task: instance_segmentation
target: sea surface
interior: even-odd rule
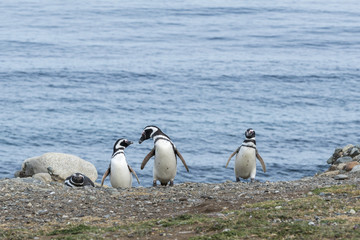
[[[25,159],[49,152],[62,152],[76,155],[94,164],[98,170],[99,182],[110,161],[113,145],[118,138],[128,138],[135,143],[126,149],[127,162],[135,169],[143,186],[151,186],[153,161],[149,161],[144,170],[140,170],[141,161],[153,146],[152,139],[138,144],[143,128],[148,125],[157,125],[171,138],[185,159],[190,169],[188,174],[179,160],[175,183],[194,182],[218,183],[236,179],[233,172],[234,160],[225,168],[228,157],[243,142],[245,129],[252,127],[255,131],[258,149],[268,168],[264,174],[259,163],[256,179],[260,181],[276,181],[291,180],[313,175],[328,168],[326,161],[337,147],[360,143],[360,10],[358,0],[276,1],[183,0],[88,1],[55,0],[51,1],[25,1],[1,0],[0,8],[0,178],[12,178]],[[134,187],[140,186],[134,181]]]

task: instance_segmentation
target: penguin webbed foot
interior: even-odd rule
[[[250,183],[255,183],[255,179],[253,178],[251,178]]]
[[[169,186],[173,186],[174,184],[173,180],[172,182],[171,180]]]
[[[238,177],[236,177],[236,182],[240,182],[240,178]]]

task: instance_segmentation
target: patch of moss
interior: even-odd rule
[[[345,193],[346,194],[356,195],[360,195],[360,189],[358,189],[356,185],[341,185],[339,186],[333,186],[329,187],[319,188],[312,190],[313,193],[318,195],[321,193],[328,193],[341,194]]]
[[[81,225],[72,226],[74,225],[69,226],[69,228],[58,229],[53,231],[48,234],[49,236],[56,235],[75,235],[83,233],[91,232],[95,232],[98,231],[99,228],[85,225],[83,224],[79,224]]]

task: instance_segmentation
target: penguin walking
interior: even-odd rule
[[[236,182],[240,181],[240,178],[247,179],[250,177],[252,183],[254,181],[256,174],[256,157],[260,161],[263,171],[266,172],[266,168],[265,164],[263,160],[259,154],[256,147],[255,132],[253,129],[250,128],[246,130],[245,135],[246,138],[243,142],[240,147],[239,147],[232,153],[227,162],[226,167],[227,167],[232,157],[236,154],[234,173],[235,171]]]
[[[95,186],[91,179],[84,175],[80,173],[75,173],[70,176],[66,178],[64,183],[66,186],[73,187],[79,187],[90,186],[95,187]]]
[[[126,160],[125,154],[124,152],[125,148],[132,144],[133,142],[126,139],[121,138],[116,141],[113,148],[113,152],[109,167],[104,174],[102,178],[101,185],[102,187],[106,177],[110,174],[110,182],[113,188],[117,188],[121,187],[122,188],[128,188],[132,186],[132,175],[133,173],[140,185],[140,182],[134,170],[128,164]]]
[[[174,179],[177,171],[177,160],[176,156],[177,154],[188,172],[189,170],[187,165],[184,159],[174,144],[166,134],[161,131],[158,127],[151,125],[145,127],[139,140],[139,144],[148,139],[152,138],[154,142],[154,146],[150,152],[146,155],[141,165],[142,170],[151,157],[155,156],[153,171],[153,186],[157,186],[157,180],[160,180],[161,185],[166,186],[170,181],[170,186],[173,186]]]

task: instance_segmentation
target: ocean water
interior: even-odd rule
[[[257,179],[261,181],[291,180],[313,175],[328,168],[326,162],[336,147],[360,143],[360,9],[356,0],[338,1],[235,1],[218,0],[152,1],[15,1],[5,0],[0,2],[0,178],[11,178],[25,159],[48,152],[62,152],[76,155],[94,164],[98,170],[99,182],[109,163],[114,142],[119,138],[125,137],[136,142],[125,150],[128,162],[136,171],[143,186],[151,186],[153,160],[149,161],[144,170],[140,170],[140,164],[153,145],[152,140],[137,144],[143,128],[151,124],[159,126],[173,141],[184,157],[190,169],[188,174],[179,160],[175,184],[187,181],[217,183],[235,179],[233,171],[234,160],[225,168],[228,157],[243,141],[245,129],[252,127],[256,132],[258,149],[268,168],[264,174],[258,162]]]

